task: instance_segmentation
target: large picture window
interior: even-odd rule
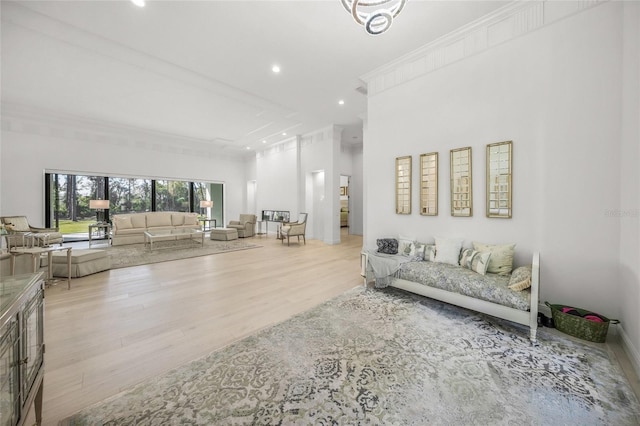
[[[195,182],[161,179],[151,179],[123,177],[90,176],[56,173],[45,173],[46,186],[45,203],[48,207],[45,214],[45,226],[59,227],[65,241],[88,240],[88,226],[96,222],[98,212],[90,207],[90,200],[109,200],[109,210],[100,211],[101,220],[110,221],[110,217],[119,214],[139,213],[153,211],[167,211],[196,212],[209,219],[215,219],[218,226],[223,225],[223,184],[207,182]],[[213,201],[213,206],[202,209],[199,201]]]
[[[152,181],[148,179],[126,178],[113,177],[115,178],[109,178],[109,201],[111,214],[148,212],[152,210],[151,201],[151,195]]]

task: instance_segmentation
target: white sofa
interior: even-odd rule
[[[532,344],[537,345],[537,323],[539,296],[539,274],[540,264],[539,253],[534,252],[532,258],[531,288],[516,294],[507,288],[509,277],[500,277],[494,274],[481,275],[462,267],[433,262],[427,260],[403,263],[383,284],[414,293],[528,326]],[[361,255],[361,275],[364,279],[365,288],[371,277],[370,256],[377,256],[375,252],[363,251]]]
[[[112,246],[141,243],[144,243],[144,232],[148,230],[156,230],[185,229],[190,228],[197,229],[201,229],[197,213],[179,212],[150,212],[146,213],[120,214],[112,216]]]

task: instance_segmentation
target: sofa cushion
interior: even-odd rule
[[[378,252],[388,254],[398,254],[398,240],[394,238],[385,238],[383,239],[377,239],[376,244],[377,242]]]
[[[401,235],[399,235],[398,242],[398,254],[409,257],[415,257],[415,238],[410,237]]]
[[[146,228],[147,224],[146,223],[147,214],[143,213],[138,213],[140,214],[134,214],[130,215],[131,219],[132,227],[135,228]]]
[[[25,216],[16,216],[14,217],[8,217],[4,218],[5,227],[8,232],[29,232],[30,228],[27,220]]]
[[[449,238],[435,237],[436,249],[435,258],[435,262],[451,264],[452,265],[459,265],[460,251],[461,251],[463,239],[459,238]]]
[[[158,227],[169,227],[172,225],[171,218],[171,213],[157,212],[156,213],[152,213],[145,215],[147,216],[146,220],[147,228]]]
[[[193,213],[191,214],[184,214],[184,224],[185,226],[190,225],[192,226],[197,225],[195,226],[199,225],[198,220],[197,214]]]
[[[114,227],[118,230],[129,229],[133,228],[130,215],[115,215],[112,220],[114,224]]]
[[[473,242],[473,249],[482,252],[490,251],[491,255],[488,267],[487,272],[492,273],[496,273],[502,275],[507,275],[511,274],[513,267],[514,249],[516,244],[494,245],[486,244],[477,242]]]
[[[496,274],[487,274],[483,276],[468,269],[457,266],[435,262],[409,262],[402,265],[399,274],[399,278],[425,285],[457,293],[524,311],[529,311],[531,291],[523,291],[517,292],[508,288],[509,277]]]
[[[464,267],[485,276],[491,255],[491,252],[479,252],[472,249],[468,248],[463,250],[460,261],[460,265]]]
[[[185,219],[185,215],[183,214],[172,214],[171,217],[171,224],[174,226],[183,226],[184,224]]]
[[[530,265],[528,266],[522,266],[515,269],[512,274],[510,280],[508,287],[512,290],[517,291],[521,291],[531,287],[532,266]]]

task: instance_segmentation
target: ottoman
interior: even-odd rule
[[[238,233],[236,229],[230,228],[212,228],[210,235],[210,239],[213,240],[227,241],[234,240],[238,239]]]
[[[111,269],[111,259],[105,250],[93,249],[75,249],[71,251],[71,278],[76,278]],[[53,276],[58,277],[67,277],[67,259],[66,252],[54,252],[52,258],[53,268]]]

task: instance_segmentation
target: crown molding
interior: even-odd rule
[[[1,102],[1,124],[2,132],[38,135],[53,139],[61,138],[87,143],[92,143],[159,152],[167,152],[178,155],[235,160],[246,158],[246,153],[238,150],[231,144],[192,138],[86,118],[15,103]]]
[[[384,91],[430,73],[434,71],[512,40],[557,21],[604,3],[609,0],[589,0],[567,1],[538,0],[534,1],[524,0],[517,0],[479,19],[464,26],[360,77],[367,85],[369,96],[374,96]]]

